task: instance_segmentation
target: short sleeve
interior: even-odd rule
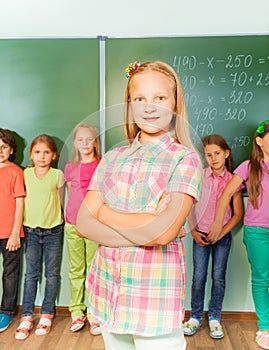
[[[71,163],[70,161],[68,162],[67,163],[64,170],[64,179],[66,182],[70,182],[71,180]]]
[[[63,172],[59,169],[56,170],[58,170],[57,173],[57,187],[60,188],[63,186],[65,181],[64,180],[64,176]]]
[[[18,168],[17,167],[16,172],[14,179],[13,196],[14,198],[25,197],[25,191],[24,178],[24,174],[22,169]]]
[[[186,194],[191,196],[197,201],[199,197],[201,189],[202,173],[202,166],[198,155],[194,152],[190,152],[181,159],[179,161],[170,179],[168,186],[168,192],[178,192]]]
[[[110,151],[103,156],[96,169],[93,175],[87,190],[91,190],[95,191],[102,192],[102,187],[105,169],[108,162],[108,158],[111,151]]]
[[[249,176],[249,160],[243,162],[234,170],[234,174],[235,174],[239,176],[244,180],[242,181],[247,181],[247,180]]]

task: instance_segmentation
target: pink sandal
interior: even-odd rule
[[[22,340],[26,339],[29,335],[29,331],[33,328],[33,320],[31,316],[25,316],[20,319],[20,324],[15,333],[15,338],[18,340]]]
[[[90,324],[90,333],[93,335],[99,335],[101,334],[101,330],[100,325],[98,322],[94,321],[95,322],[89,322]]]
[[[40,335],[45,335],[49,333],[51,329],[51,325],[53,317],[53,315],[49,314],[42,314],[38,317],[40,317],[40,319],[35,331],[35,334],[39,336]]]
[[[87,318],[82,316],[75,316],[74,318],[73,316],[72,322],[69,328],[71,332],[76,332],[83,328],[85,324]]]

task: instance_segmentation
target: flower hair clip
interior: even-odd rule
[[[133,62],[135,63],[130,63],[126,69],[125,68],[126,75],[125,73],[126,77],[126,78],[130,78],[133,73],[139,68],[141,64],[137,62]]]
[[[267,121],[262,122],[258,127],[256,131],[257,134],[261,134],[264,133],[265,129],[264,128],[265,125],[269,125],[269,120],[265,120]]]

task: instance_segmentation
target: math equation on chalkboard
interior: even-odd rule
[[[253,133],[258,122],[269,118],[269,47],[266,52],[259,52],[251,53],[244,50],[240,51],[240,45],[237,53],[229,53],[226,47],[223,55],[220,49],[215,51],[211,48],[210,53],[194,54],[183,53],[176,55],[172,58],[172,65],[179,77],[184,91],[185,99],[190,122],[194,132],[202,138],[209,134],[217,133],[222,134],[226,137],[232,150],[238,150],[242,148],[248,148],[252,143],[252,135],[246,127],[250,128],[253,119]],[[259,109],[264,109],[264,105],[267,105],[268,114],[264,116],[263,112],[259,117]]]
[[[135,60],[142,62],[157,60],[163,61],[172,66],[178,75],[182,85],[186,102],[189,122],[194,140],[201,144],[200,140],[208,134],[217,133],[223,135],[228,142],[233,152],[234,164],[236,165],[244,159],[248,159],[252,146],[254,131],[260,122],[269,118],[269,35],[242,35],[238,36],[219,36],[142,38],[122,39],[110,39],[107,43],[107,81],[113,93],[107,94],[108,104],[121,103],[126,81],[121,78],[121,94],[115,94],[120,85],[117,77],[121,76],[124,67]]]

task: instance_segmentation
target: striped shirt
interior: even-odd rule
[[[147,336],[153,336],[171,333],[180,327],[185,312],[185,289],[186,285],[185,258],[184,246],[181,240],[177,238],[165,246],[146,247],[142,246],[113,248],[100,245],[88,275],[86,283],[89,294],[89,306],[91,313],[104,323],[109,331],[120,334],[133,334]],[[200,191],[200,184],[201,174],[199,158],[196,153],[177,143],[170,135],[166,134],[155,143],[141,144],[138,136],[131,145],[115,149],[104,155],[92,179],[90,189],[99,191],[103,194],[105,203],[115,209],[127,212],[141,212],[154,213],[163,192],[178,192],[187,194],[197,199]]]

